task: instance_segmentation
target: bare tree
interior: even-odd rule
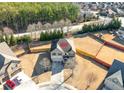
[[[3,30],[3,34],[5,35],[9,35],[13,34],[13,30],[12,29],[8,27],[4,27]]]
[[[87,81],[87,85],[85,89],[87,90],[91,85],[93,83],[97,80],[97,78],[96,74],[95,74],[92,72],[91,72],[87,74],[86,79]]]
[[[32,37],[32,30],[33,32],[32,26],[33,25],[29,24],[26,31],[29,32],[31,32],[31,39]]]
[[[42,29],[42,25],[41,22],[37,22],[39,23],[35,24],[35,39],[37,39],[37,31],[38,31]]]
[[[69,28],[71,25],[71,21],[68,19],[67,18],[65,23],[67,26],[67,31],[69,32],[70,29]]]
[[[56,29],[57,28],[59,28],[58,22],[56,20],[52,25],[52,27]]]
[[[3,30],[0,30],[0,35],[3,35]]]
[[[37,30],[36,25],[34,22],[32,25],[32,32],[34,32],[35,30],[35,38],[36,40],[36,28]]]
[[[60,20],[58,24],[60,27],[62,31],[63,29],[63,28],[65,25],[65,21],[64,20]]]
[[[49,23],[48,23],[44,24],[44,26],[45,30],[49,30],[51,28],[51,24]]]
[[[37,25],[38,30],[42,30],[42,23],[40,22],[38,22]]]

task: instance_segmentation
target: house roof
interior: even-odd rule
[[[16,57],[16,56],[9,47],[6,42],[2,42],[1,44],[0,42],[0,53],[1,53],[11,56]]]
[[[67,40],[71,46],[73,51],[76,52],[76,51],[73,40],[69,39],[67,39]]]
[[[52,40],[51,43],[51,51],[57,48],[57,44],[59,40],[60,39],[54,39],[56,40]]]
[[[117,87],[115,88],[119,89],[123,89],[124,87],[124,63],[120,61],[115,59],[113,62],[113,63],[109,70],[105,80],[109,80],[117,85]],[[106,84],[110,85],[108,86],[112,88],[111,84],[106,83]],[[115,87],[114,85],[113,90]]]
[[[124,62],[122,62],[118,60],[114,59],[113,63],[108,72],[107,77],[108,77],[118,71],[121,70],[121,71],[123,82],[124,84]]]
[[[20,81],[19,80],[20,84],[16,84],[16,88],[15,86],[14,90],[28,90],[33,89],[34,90],[38,90],[39,88],[35,83],[32,79],[31,81],[31,78],[27,76],[24,72],[19,72],[19,73],[13,76],[10,80],[12,80],[18,77],[18,78]],[[14,82],[15,83],[17,83],[16,79]],[[5,84],[5,83],[4,82],[4,84]]]
[[[65,52],[69,52],[72,48],[72,47],[69,42],[66,38],[62,39],[59,39],[58,46],[60,46],[61,49]]]
[[[65,39],[60,39],[52,40],[51,43],[51,51],[57,48],[63,52],[64,51],[65,52],[69,52],[67,51],[74,50],[72,51],[76,52],[75,47],[73,41],[69,38],[70,39],[66,38],[63,38]],[[60,43],[63,43],[61,42],[67,43],[67,46],[69,43],[69,46],[65,47],[62,47]]]
[[[106,86],[102,89],[113,90],[120,90],[124,89],[123,86],[123,82],[122,77],[121,70],[120,70],[116,72],[110,76],[106,78],[105,83],[103,84]]]
[[[12,60],[14,60],[19,61],[19,60],[13,52],[5,42],[1,42],[3,43],[0,43],[0,49],[1,47],[0,52],[0,62],[2,62],[3,60],[2,61],[3,58],[2,57],[6,58],[4,59],[4,64],[6,64]]]
[[[5,42],[1,43],[0,44],[0,75],[4,73],[7,67],[12,61],[12,60],[15,61],[19,62],[20,61],[16,56]]]
[[[124,35],[124,31],[122,30],[117,31]]]
[[[123,82],[122,77],[121,70],[120,70],[116,72],[107,78],[108,79],[110,79],[114,82],[120,86],[123,86]]]

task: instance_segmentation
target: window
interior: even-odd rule
[[[14,72],[17,68],[19,66],[17,64],[13,64],[11,68]]]
[[[62,55],[62,53],[58,53],[58,55]]]
[[[55,54],[57,53],[52,53],[53,56],[57,55]]]

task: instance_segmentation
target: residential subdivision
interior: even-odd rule
[[[124,90],[124,33],[123,10],[124,8],[123,3],[112,3],[114,2],[106,3],[93,2],[91,3],[80,2],[81,3],[19,3],[0,3],[0,16],[1,14],[0,21],[0,90],[63,90]]]

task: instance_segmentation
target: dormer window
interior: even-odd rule
[[[57,55],[55,54],[57,53],[52,53],[53,56]]]
[[[59,56],[63,55],[61,54],[63,53],[58,53]]]

